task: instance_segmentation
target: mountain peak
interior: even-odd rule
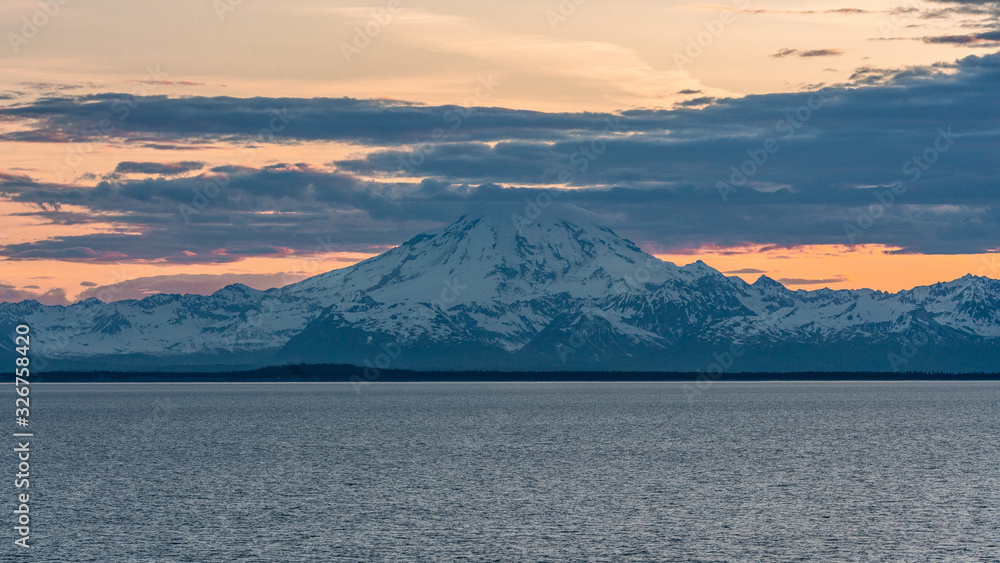
[[[974,283],[985,283],[989,284],[997,281],[989,277],[974,275],[970,273],[963,276],[960,280],[962,280]]]
[[[787,289],[786,287],[773,279],[766,275],[761,275],[752,285],[753,287],[764,288],[770,287],[775,288]]]
[[[526,237],[541,236],[559,226],[571,225],[583,230],[592,230],[610,233],[615,236],[611,230],[604,226],[604,221],[600,216],[572,204],[553,203],[544,207],[529,201],[524,204],[504,204],[482,207],[464,215],[450,226],[467,225],[488,225],[501,235]]]
[[[475,304],[515,301],[562,293],[602,295],[613,285],[635,285],[635,280],[661,283],[678,272],[677,268],[643,252],[632,242],[622,238],[601,223],[598,216],[572,205],[554,204],[544,208],[533,204],[497,206],[465,215],[452,224],[419,235],[382,255],[342,270],[331,272],[289,287],[293,290],[336,291],[340,296],[363,290],[379,303],[434,302],[447,284],[462,288],[449,304]],[[648,274],[651,265],[657,271]]]
[[[681,270],[701,276],[710,275],[723,275],[718,271],[699,259],[694,262],[681,267]]]

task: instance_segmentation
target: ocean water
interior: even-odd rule
[[[818,382],[814,383],[716,383],[697,397],[688,397],[682,383],[550,383],[374,384],[360,388],[334,384],[217,385],[35,385],[32,392],[32,528],[30,556],[14,545],[9,525],[0,559],[14,561],[799,561],[1000,561],[1000,383]],[[3,464],[7,521],[12,523],[14,456],[9,452]]]

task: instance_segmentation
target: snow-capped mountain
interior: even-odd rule
[[[875,291],[792,291],[764,276],[752,284],[724,275],[701,262],[682,267],[655,259],[602,225],[597,217],[571,206],[552,206],[529,219],[524,209],[496,209],[467,215],[450,225],[420,235],[373,259],[266,292],[235,284],[210,295],[165,295],[106,303],[91,299],[65,307],[46,307],[34,301],[0,305],[0,331],[25,321],[37,336],[35,349],[61,368],[134,368],[256,366],[279,363],[347,363],[378,368],[489,369],[720,370],[893,370],[996,371],[1000,364],[1000,281],[973,276],[893,294]]]

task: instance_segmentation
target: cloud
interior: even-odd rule
[[[604,131],[608,114],[547,113],[499,108],[464,108],[456,106],[423,106],[399,101],[338,98],[316,98],[312,99],[204,97],[171,98],[164,96],[135,97],[121,94],[95,94],[86,96],[47,98],[26,104],[0,108],[0,118],[25,120],[26,130],[2,134],[0,140],[80,143],[106,136],[134,140],[163,149],[172,149],[188,141],[203,141],[208,138],[240,141],[279,142],[324,140],[383,146],[426,142],[439,129],[451,141],[488,140],[500,138],[542,139],[565,138]],[[652,130],[663,126],[655,120],[633,119],[632,130]],[[108,132],[94,127],[107,119],[114,125]]]
[[[99,285],[98,283],[87,281],[82,281],[84,282],[80,282],[80,285],[84,287],[95,287]]]
[[[833,9],[827,10],[823,13],[836,14],[859,14],[857,15],[873,13],[871,11],[862,9],[854,8],[841,8],[839,9]]]
[[[933,44],[950,44],[966,46],[993,47],[1000,45],[1000,30],[972,34],[962,35],[932,36],[921,38],[923,42]]]
[[[173,80],[160,79],[156,80],[152,79],[138,80],[139,83],[153,85],[169,85],[192,86],[204,86],[206,83],[186,80],[175,81]]]
[[[122,161],[116,167],[115,172],[125,174],[170,175],[177,175],[203,169],[206,163],[194,161],[187,161],[167,163],[144,162]]]
[[[140,145],[144,148],[151,148],[157,150],[167,150],[171,151],[184,150],[199,150],[201,147],[190,145],[181,145],[158,143],[147,143]]]
[[[36,300],[45,305],[65,305],[70,304],[63,289],[53,289],[45,292],[33,291],[38,286],[32,286],[19,289],[14,286],[0,282],[0,302],[7,302],[14,303],[27,300]]]
[[[804,58],[819,57],[840,56],[846,52],[842,49],[826,49],[802,50],[787,48],[783,48],[771,56],[776,58],[780,58],[790,56],[795,56]]]
[[[994,249],[1000,224],[995,165],[1000,136],[994,122],[982,116],[1000,115],[1000,54],[928,67],[859,70],[853,82],[817,91],[717,99],[700,109],[632,110],[619,113],[550,113],[484,108],[468,113],[451,129],[444,116],[459,117],[458,109],[373,100],[327,99],[142,98],[126,123],[143,137],[164,135],[180,142],[249,130],[284,108],[296,115],[276,143],[328,137],[375,148],[327,163],[327,168],[280,162],[259,168],[219,164],[192,176],[108,178],[91,186],[46,184],[18,172],[0,172],[0,196],[33,206],[32,216],[55,223],[113,222],[122,232],[58,237],[0,247],[0,256],[22,260],[46,258],[81,261],[154,260],[181,263],[234,262],[251,255],[382,250],[422,231],[452,221],[471,207],[505,205],[519,211],[544,188],[560,194],[560,200],[600,213],[621,235],[672,250],[707,246],[849,244],[845,225],[865,225],[855,242],[898,248],[900,252],[962,254]],[[49,99],[16,108],[18,117],[35,116],[45,132],[56,126],[72,132],[109,108],[114,98]],[[902,193],[885,195],[898,181],[906,187]],[[733,188],[722,199],[720,182]]]
[[[875,13],[886,13],[856,8],[846,8],[830,9],[821,11],[815,10],[790,10],[768,9],[737,9],[729,7],[710,5],[696,5],[688,8],[701,9],[715,11],[731,11],[739,13],[744,13],[756,15],[769,14],[796,15],[837,14],[844,15],[859,15]]]
[[[113,181],[104,181],[93,187],[65,186],[28,182],[19,177],[9,182],[0,181],[0,192],[19,202],[38,207],[33,214],[48,221],[79,224],[111,221],[124,227],[122,232],[51,238],[0,247],[0,253],[14,260],[49,259],[86,262],[162,261],[180,263],[226,263],[257,255],[283,255],[290,247],[304,254],[333,251],[366,251],[398,242],[399,230],[382,229],[382,234],[373,233],[372,220],[394,222],[396,227],[422,230],[431,226],[428,222],[406,218],[406,199],[418,206],[430,188],[420,184],[369,184],[346,174],[305,171],[293,166],[258,170],[241,170],[231,174],[203,174],[195,177]],[[85,207],[90,213],[63,210],[69,204]],[[205,249],[226,248],[225,252],[209,253]],[[393,201],[404,207],[393,209]],[[207,200],[205,191],[215,197]]]
[[[303,274],[276,273],[272,274],[230,274],[220,275],[198,274],[188,275],[180,274],[143,277],[103,286],[99,286],[95,284],[81,294],[78,299],[82,300],[93,297],[106,302],[130,299],[140,300],[151,295],[160,294],[193,294],[208,295],[226,286],[239,283],[257,289],[267,289],[287,285],[308,277]]]
[[[941,8],[935,8],[925,11],[924,16],[930,18],[937,18],[944,15],[955,14],[984,15],[990,16],[1000,14],[1000,2],[993,0],[929,0],[932,4],[945,5]]]
[[[977,0],[929,0],[929,4],[923,5],[919,3],[890,10],[889,13],[895,17],[902,16],[909,16],[913,19],[906,25],[897,20],[894,27],[901,28],[910,28],[931,27],[930,22],[936,22],[948,18],[956,27],[985,30],[980,32],[956,35],[939,35],[920,37],[882,37],[876,39],[897,40],[915,40],[933,44],[950,44],[969,47],[987,47],[996,46],[1000,41],[996,36],[1000,29],[1000,2]]]
[[[726,274],[765,274],[768,272],[765,270],[761,270],[753,268],[745,268],[743,269],[734,270],[723,272]]]
[[[711,103],[717,99],[713,97],[699,97],[695,98],[681,102],[677,105],[681,107],[688,107],[703,106]]]
[[[393,22],[393,33],[405,41],[432,52],[444,52],[486,62],[495,68],[509,69],[515,73],[530,73],[538,76],[537,80],[575,81],[595,85],[602,94],[618,101],[618,107],[653,106],[661,105],[677,89],[708,89],[685,70],[664,70],[651,65],[637,52],[618,44],[598,41],[571,41],[550,35],[526,34],[503,32],[472,19],[408,9],[396,16]],[[725,94],[723,90],[715,88],[712,94]]]
[[[799,285],[823,285],[841,283],[849,280],[844,276],[837,276],[833,278],[821,279],[786,278],[781,278],[776,281],[786,286],[790,285],[794,286]]]

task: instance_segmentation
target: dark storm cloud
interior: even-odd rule
[[[997,248],[1000,226],[999,185],[1000,54],[926,68],[860,70],[855,84],[818,91],[715,100],[703,109],[635,110],[618,114],[554,114],[483,108],[468,116],[457,130],[436,139],[429,137],[449,109],[373,101],[198,98],[144,98],[119,130],[187,139],[230,134],[266,119],[277,108],[308,117],[289,121],[287,138],[333,138],[378,146],[366,155],[329,163],[329,171],[289,162],[260,168],[217,166],[196,176],[106,180],[92,187],[50,185],[20,174],[0,173],[0,195],[35,206],[34,214],[54,223],[109,222],[124,226],[123,232],[58,238],[1,247],[0,254],[16,259],[57,258],[90,261],[162,259],[177,262],[220,262],[260,254],[338,250],[374,251],[400,242],[421,231],[451,221],[472,208],[504,206],[519,214],[541,194],[603,214],[620,235],[667,252],[707,245],[876,243],[900,247],[903,252],[968,253]],[[22,106],[19,110],[69,131],[84,121],[101,99],[70,101],[62,99]],[[69,203],[90,211],[64,210]]]

